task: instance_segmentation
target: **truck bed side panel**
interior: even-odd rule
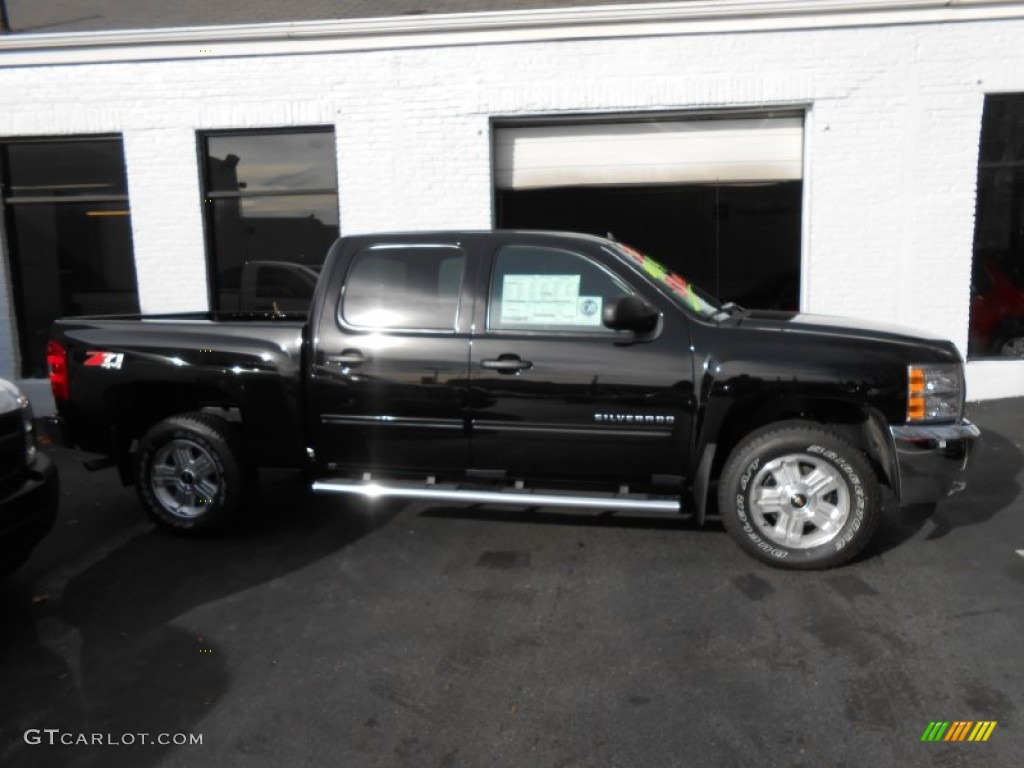
[[[237,408],[242,419],[247,447],[259,463],[291,465],[301,463],[305,445],[301,414],[301,364],[303,352],[303,323],[296,321],[218,321],[211,316],[185,315],[145,318],[76,318],[57,321],[53,336],[67,348],[71,400],[58,406],[67,428],[69,440],[83,449],[112,455],[115,448],[109,425],[114,424],[120,439],[136,437],[155,421],[174,413],[206,407]]]

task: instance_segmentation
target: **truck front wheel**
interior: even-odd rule
[[[189,413],[168,418],[153,426],[141,439],[136,459],[136,485],[140,499],[152,519],[161,526],[183,533],[204,533],[226,528],[238,517],[255,486],[255,472],[246,461],[234,425],[222,419],[202,413]]]
[[[871,537],[879,523],[881,498],[878,478],[866,457],[849,442],[830,431],[812,426],[779,424],[752,434],[733,449],[720,476],[718,497],[719,509],[725,527],[741,548],[754,557],[773,566],[792,569],[830,568],[846,562],[859,552]]]

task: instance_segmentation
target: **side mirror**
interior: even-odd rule
[[[652,331],[657,327],[659,313],[645,301],[636,296],[628,295],[609,300],[605,305],[603,311],[603,324],[613,330],[629,330],[638,333],[647,333]]]

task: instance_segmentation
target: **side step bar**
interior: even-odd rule
[[[615,494],[562,494],[555,492],[538,492],[519,488],[497,491],[434,485],[386,484],[375,482],[350,482],[325,480],[313,482],[312,491],[359,495],[368,498],[398,498],[483,504],[502,504],[527,506],[560,507],[589,509],[680,513],[681,509],[679,499],[674,497]]]

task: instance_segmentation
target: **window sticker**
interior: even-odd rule
[[[578,301],[577,313],[575,325],[589,326],[598,327],[602,325],[602,309],[603,297],[599,296],[579,296]]]
[[[601,326],[602,296],[579,296],[580,275],[532,275],[514,274],[503,276],[503,284],[500,321],[503,325],[538,326]]]

